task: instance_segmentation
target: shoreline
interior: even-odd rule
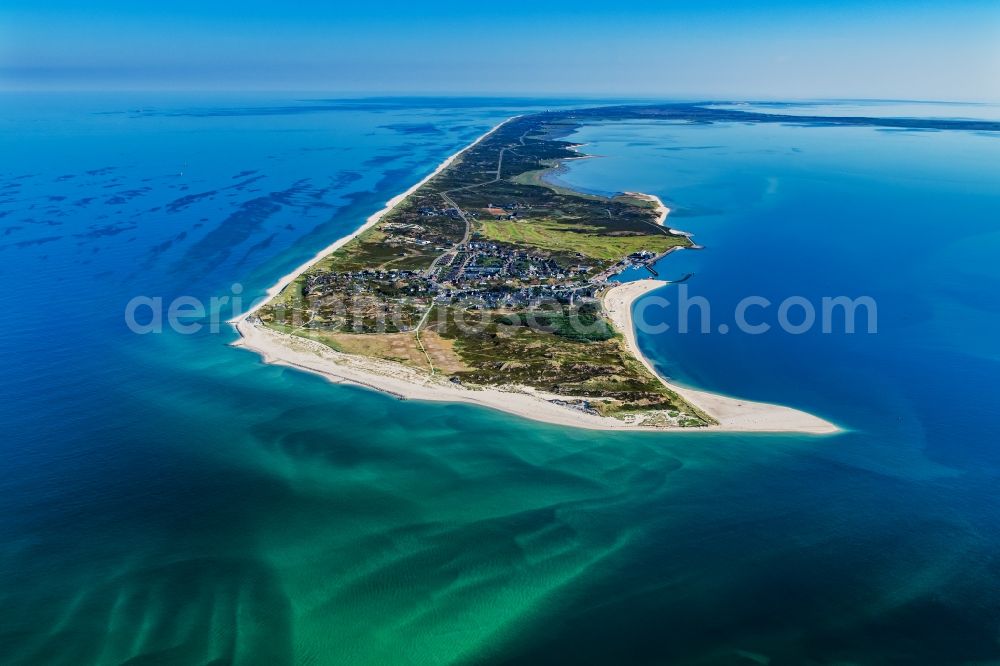
[[[643,426],[641,416],[629,421],[599,415],[554,402],[572,400],[571,396],[556,395],[523,386],[488,387],[471,389],[396,362],[338,352],[320,342],[268,329],[252,319],[253,315],[308,269],[373,226],[410,195],[449,166],[462,154],[517,117],[513,116],[500,123],[440,163],[435,170],[405,191],[390,199],[382,209],[369,216],[363,225],[319,251],[310,259],[280,279],[250,309],[228,321],[240,336],[231,346],[258,353],[265,363],[283,365],[322,376],[332,382],[353,384],[386,393],[397,398],[473,404],[555,425],[606,431],[622,430],[656,432],[755,432],[825,434],[840,431],[836,426],[817,417],[788,407],[745,401],[673,385],[656,372],[636,344],[631,312],[633,302],[642,295],[668,283],[655,280],[640,280],[611,287],[602,297],[602,304],[608,317],[624,336],[630,352],[667,387],[716,420],[718,425],[699,427]],[[630,196],[653,202],[659,214],[658,223],[663,227],[670,211],[657,196],[627,191]],[[666,228],[671,234],[691,236],[687,233]]]
[[[715,426],[694,428],[649,426],[586,412],[553,402],[571,400],[571,396],[549,394],[543,391],[521,386],[503,386],[471,389],[456,385],[443,378],[391,361],[342,353],[313,340],[275,331],[244,318],[235,324],[240,336],[231,346],[246,349],[260,355],[265,363],[285,366],[318,375],[334,383],[355,385],[387,394],[398,399],[470,404],[553,425],[600,431],[632,431],[669,433],[732,430],[747,430]]]
[[[672,209],[666,206],[663,202],[657,195],[638,192],[627,191],[622,194],[638,199],[652,202],[658,214],[658,224],[664,227],[671,235],[682,236],[692,240],[694,234],[689,232],[666,226],[666,220]],[[692,241],[691,247],[677,247],[676,250],[693,249],[704,249],[703,246],[697,244]]]
[[[671,211],[657,195],[631,191],[626,191],[622,193],[636,199],[652,202],[654,205],[654,209],[658,215],[657,223],[661,226],[666,226],[666,220]],[[684,232],[678,232],[673,235],[682,235],[690,237],[691,234]],[[676,231],[668,227],[668,231],[673,233]]]
[[[351,384],[385,393],[398,399],[473,404],[548,424],[594,430],[656,432],[662,433],[735,432],[830,434],[840,430],[834,425],[807,413],[783,406],[741,400],[675,385],[659,375],[638,348],[632,326],[631,308],[637,298],[668,283],[655,280],[641,280],[615,286],[605,294],[606,311],[614,326],[624,333],[630,352],[668,388],[716,420],[719,424],[704,427],[652,426],[594,414],[554,402],[572,400],[573,396],[557,395],[523,386],[506,386],[470,389],[397,362],[338,352],[317,341],[276,331],[244,317],[234,324],[241,337],[230,345],[260,354],[264,363],[285,366],[319,375],[334,383]]]
[[[264,296],[243,313],[226,322],[234,325],[252,315],[277,295],[304,272],[327,256],[377,224],[382,218],[413,193],[453,163],[460,155],[478,144],[506,124],[521,116],[515,115],[506,119],[448,157],[437,166],[432,172],[403,192],[389,199],[384,207],[368,217],[363,225],[317,252],[314,256],[281,278],[265,292]]]
[[[669,389],[675,392],[692,405],[715,419],[720,425],[696,429],[733,432],[791,432],[815,434],[829,434],[841,431],[836,425],[811,414],[785,406],[751,401],[681,386],[671,382],[658,373],[638,347],[632,315],[632,307],[637,299],[670,283],[649,278],[620,284],[607,291],[602,299],[605,311],[612,323],[623,335],[632,354]]]

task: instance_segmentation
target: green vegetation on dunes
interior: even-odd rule
[[[541,176],[561,160],[580,157],[571,144],[558,138],[576,126],[572,111],[521,116],[500,126],[414,192],[373,226],[315,265],[260,311],[261,321],[276,328],[315,339],[345,352],[394,360],[426,370],[426,354],[432,355],[435,371],[446,371],[467,385],[523,385],[588,402],[577,406],[613,416],[643,411],[650,417],[686,425],[703,425],[712,421],[682,400],[632,356],[601,312],[598,296],[609,273],[676,247],[690,246],[691,240],[660,225],[654,203],[632,196],[600,197],[548,184]],[[443,318],[424,319],[434,302],[446,302]],[[482,327],[463,328],[455,322],[481,316]],[[427,321],[428,340],[419,341],[415,329],[419,321]],[[336,309],[347,300],[354,309],[353,318]],[[389,327],[380,325],[387,313],[398,314]]]

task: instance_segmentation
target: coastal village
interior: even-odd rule
[[[663,224],[667,210],[653,197],[628,193],[604,198],[549,185],[543,175],[564,159],[580,159],[577,145],[559,139],[571,128],[570,119],[550,113],[511,119],[472,145],[348,242],[308,268],[253,316],[256,323],[279,332],[309,339],[342,353],[395,362],[469,389],[514,386],[550,394],[552,404],[590,414],[661,426],[704,426],[713,420],[670,390],[632,354],[608,320],[601,299],[613,277],[630,268],[644,268],[655,277],[654,263],[674,250],[693,245],[686,234],[674,232]]]
[[[554,303],[570,308],[585,303],[596,303],[599,291],[605,287],[609,278],[629,268],[644,267],[655,275],[651,265],[659,256],[649,251],[636,252],[598,273],[582,254],[577,256],[579,263],[562,265],[547,255],[520,248],[488,242],[472,241],[455,247],[446,261],[425,271],[389,268],[363,269],[345,272],[325,272],[308,275],[301,295],[320,316],[302,324],[303,328],[326,327],[334,319],[328,311],[334,307],[369,302],[383,314],[360,307],[353,308],[354,320],[342,322],[354,332],[390,332],[411,330],[417,324],[414,315],[435,302],[442,305],[457,303],[467,309],[526,310]],[[389,235],[386,243],[403,242],[421,245],[431,243],[419,236],[420,229],[406,228],[405,242]],[[387,330],[390,305],[396,305],[396,313],[405,313],[398,326]]]

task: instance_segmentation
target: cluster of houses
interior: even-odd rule
[[[453,207],[443,207],[443,208],[428,206],[423,206],[418,209],[418,214],[422,217],[434,217],[441,216],[450,217],[454,219],[460,218],[461,214],[459,210]]]
[[[576,286],[566,285],[544,285],[514,286],[503,284],[483,286],[470,285],[459,287],[440,288],[435,300],[441,303],[461,303],[466,309],[521,309],[533,307],[546,302],[557,302],[561,304],[572,305],[583,300],[594,299],[599,286],[589,283]]]
[[[391,297],[428,297],[437,293],[436,285],[420,273],[408,270],[394,270],[366,269],[341,273],[328,272],[311,275],[307,278],[303,293],[305,297],[318,296],[369,293]]]
[[[486,213],[492,216],[497,220],[513,220],[517,218],[518,210],[526,208],[524,205],[514,202],[503,204],[497,204],[490,202],[485,209]]]
[[[314,274],[307,279],[304,295],[320,298],[353,295],[367,295],[377,300],[409,303],[408,307],[421,307],[432,302],[463,302],[465,307],[474,309],[525,308],[552,301],[572,305],[582,299],[593,299],[607,278],[629,266],[648,265],[657,255],[648,251],[637,252],[596,274],[583,255],[578,255],[576,265],[562,265],[545,254],[478,239],[457,246],[438,267],[438,261],[427,271],[374,268],[347,272]],[[427,227],[422,223],[398,221],[385,223],[382,228],[391,244],[410,243],[421,246],[431,245]],[[485,211],[512,220],[523,206],[514,202],[496,204],[491,202]],[[417,211],[424,217],[438,216],[461,217],[459,209],[422,206]]]
[[[459,284],[486,279],[510,283],[555,280],[567,280],[576,281],[586,278],[590,270],[590,266],[580,265],[569,268],[565,268],[549,257],[488,242],[471,241],[458,251],[454,259],[444,271],[441,281],[446,283]]]

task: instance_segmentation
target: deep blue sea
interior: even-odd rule
[[[577,663],[577,664],[1000,664],[1000,135],[965,132],[754,124],[603,123],[583,128],[571,137],[598,158],[574,161],[556,177],[580,190],[657,193],[672,209],[668,224],[693,233],[702,250],[675,252],[656,267],[664,279],[691,274],[682,287],[711,304],[712,332],[641,334],[639,343],[665,376],[716,392],[791,405],[841,425],[838,436],[601,433],[544,425],[475,407],[400,400],[264,363],[256,355],[230,347],[232,330],[136,335],[124,323],[133,297],[238,296],[248,303],[449,155],[513,113],[595,104],[594,100],[412,98],[317,99],[317,96],[0,95],[0,664],[326,664]],[[718,330],[749,295],[777,304],[788,298],[869,297],[877,303],[877,333]],[[855,103],[810,107],[808,112],[1000,118],[1000,107]],[[673,322],[674,311],[646,308],[655,321]],[[681,284],[649,295],[676,302]],[[774,308],[754,310],[753,320],[774,323]]]

